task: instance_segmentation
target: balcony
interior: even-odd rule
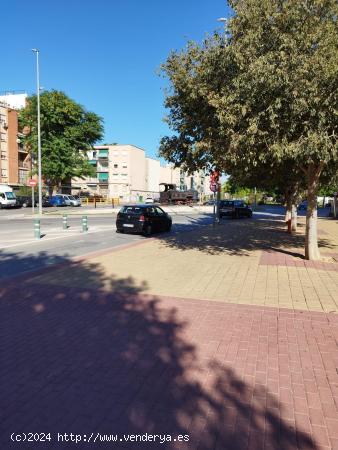
[[[86,184],[89,185],[97,185],[98,183],[98,178],[92,177],[91,177],[87,179]]]
[[[98,158],[101,159],[108,159],[109,152],[108,149],[103,149],[98,151]]]
[[[98,172],[97,174],[99,182],[100,183],[107,184],[109,179],[109,173],[107,172]]]
[[[31,167],[30,163],[25,162],[21,161],[18,162],[19,169],[21,169],[30,170],[31,168]]]
[[[93,166],[97,165],[97,160],[95,159],[91,159],[87,161],[90,163],[89,164],[93,165]]]

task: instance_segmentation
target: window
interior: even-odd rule
[[[166,213],[159,207],[155,207],[156,211],[158,215],[165,215]]]
[[[0,121],[1,123],[6,122],[6,116],[2,114],[0,114]]]
[[[118,164],[114,164],[113,166],[114,168],[118,168]]]
[[[131,214],[136,214],[138,215],[145,211],[140,207],[134,206],[124,206],[121,210],[120,212],[122,213]]]
[[[3,177],[7,177],[7,169],[1,169],[1,176]]]
[[[21,184],[25,184],[27,182],[28,176],[28,172],[25,170],[19,170],[19,181]]]
[[[113,176],[116,177],[118,176],[118,173],[113,173]]]
[[[96,158],[97,154],[97,151],[93,151],[93,158]]]
[[[125,162],[122,166],[122,168],[126,169],[127,168],[127,164]]]
[[[108,181],[109,177],[109,174],[105,172],[101,172],[103,173],[98,173],[98,177],[99,181]]]
[[[129,176],[125,173],[122,173],[121,175],[122,177],[126,177]]]
[[[7,159],[7,153],[5,151],[1,151],[1,159],[3,160]]]
[[[0,140],[2,141],[6,141],[6,133],[0,133]]]

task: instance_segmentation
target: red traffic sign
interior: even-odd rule
[[[32,179],[31,178],[28,182],[28,185],[33,187],[37,185],[37,181]]]
[[[213,192],[217,192],[219,188],[219,184],[217,183],[211,183],[210,186],[210,190]]]

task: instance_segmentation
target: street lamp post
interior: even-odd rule
[[[41,217],[42,213],[42,181],[41,158],[41,137],[40,114],[40,91],[39,68],[39,49],[35,48],[31,50],[36,54],[36,66],[37,88],[37,115],[38,137],[38,197],[39,199],[38,212]]]

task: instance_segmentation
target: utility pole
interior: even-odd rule
[[[40,90],[39,67],[39,50],[35,48],[31,50],[36,54],[36,68],[37,90],[37,120],[38,142],[38,196],[39,200],[38,211],[40,217],[42,214],[42,181],[41,158],[41,135],[40,112]]]

